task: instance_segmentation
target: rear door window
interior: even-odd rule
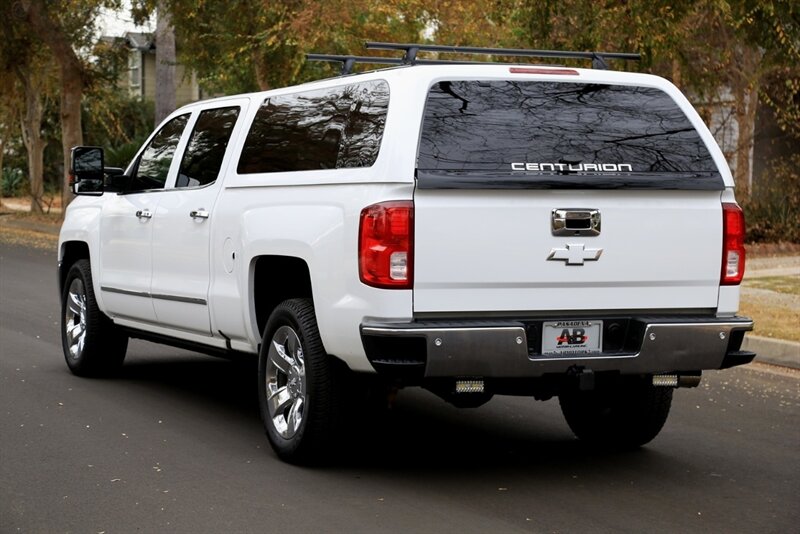
[[[429,92],[423,122],[418,158],[418,184],[422,187],[645,188],[685,189],[723,189],[723,183],[712,157],[697,131],[675,101],[663,91],[654,88],[578,83],[511,81],[446,81],[435,84]]]

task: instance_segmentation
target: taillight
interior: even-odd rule
[[[737,285],[741,283],[745,268],[745,250],[744,246],[745,234],[745,223],[743,211],[736,203],[723,203],[723,253],[722,258],[721,285]]]
[[[411,289],[413,282],[413,201],[390,201],[372,205],[363,209],[360,216],[359,239],[359,274],[361,282],[374,287],[392,289]]]

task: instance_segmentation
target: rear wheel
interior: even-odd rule
[[[313,305],[310,299],[290,299],[278,305],[271,315],[264,332],[259,359],[259,400],[261,415],[269,441],[276,453],[284,460],[299,463],[320,460],[333,450],[344,384],[335,376],[343,372],[324,351],[317,327]]]
[[[93,289],[90,264],[88,260],[83,259],[75,262],[67,273],[62,296],[62,345],[67,365],[74,374],[81,376],[96,376],[110,373],[118,369],[123,363],[127,349],[128,337],[98,308]]]
[[[572,391],[560,394],[559,399],[562,412],[573,433],[581,440],[600,447],[623,449],[635,448],[645,444],[655,438],[665,424],[671,405],[673,389],[666,387],[656,387],[643,379],[621,385],[617,388],[588,391]]]

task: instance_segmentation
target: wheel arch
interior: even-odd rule
[[[64,284],[68,271],[75,262],[82,259],[86,259],[91,262],[89,245],[84,241],[75,240],[62,243],[59,255],[61,259],[58,268],[58,274],[59,294],[63,294]]]
[[[309,298],[313,301],[313,292],[309,266],[305,259],[293,256],[275,255],[261,255],[252,258],[252,276],[250,296],[251,300],[251,306],[259,333],[262,333],[272,312],[281,302],[293,298]]]

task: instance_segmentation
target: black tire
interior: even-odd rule
[[[82,259],[77,261],[70,267],[65,280],[62,296],[61,316],[62,320],[62,346],[66,362],[73,374],[80,376],[100,376],[110,374],[119,369],[124,360],[127,348],[128,338],[98,307],[93,288],[90,264],[88,260]]]
[[[562,412],[570,428],[579,439],[589,444],[603,448],[620,449],[631,449],[639,447],[649,442],[656,437],[663,427],[667,419],[671,405],[673,389],[666,387],[655,387],[644,379],[622,384],[618,388],[589,391],[571,391],[560,395],[559,400]]]
[[[280,458],[291,463],[313,463],[329,459],[336,448],[336,437],[346,383],[341,378],[345,371],[326,353],[319,334],[313,305],[310,299],[290,299],[279,304],[272,313],[265,328],[259,356],[259,402],[261,415],[269,442]]]

